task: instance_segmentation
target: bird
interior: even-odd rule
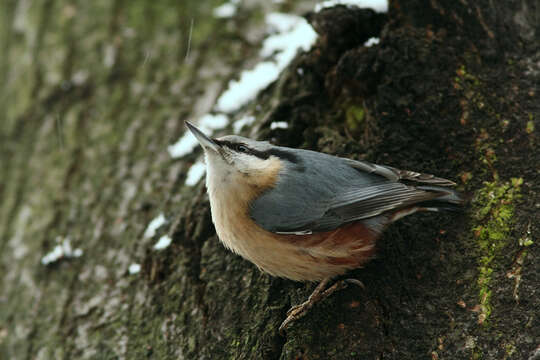
[[[340,281],[326,289],[331,279],[361,267],[374,257],[376,241],[388,225],[405,216],[422,211],[457,210],[465,203],[460,193],[450,188],[456,185],[453,181],[427,174],[346,158],[309,150],[277,146],[265,141],[258,141],[236,135],[229,135],[217,138],[209,137],[187,120],[186,125],[204,150],[206,169],[206,186],[210,203],[212,221],[219,239],[225,247],[254,264],[262,271],[273,276],[304,282],[320,282],[306,302],[292,307],[279,328],[281,335],[292,322],[305,315],[315,303],[347,285],[347,281]],[[361,282],[350,279],[348,281],[363,286]]]

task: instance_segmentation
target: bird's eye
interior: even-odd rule
[[[246,146],[242,145],[237,145],[236,148],[237,151],[242,153],[246,153],[248,152],[248,148]]]

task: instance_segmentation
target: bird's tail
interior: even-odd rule
[[[427,185],[421,185],[414,188],[432,193],[428,200],[412,203],[392,211],[386,212],[380,215],[367,219],[361,220],[373,230],[381,234],[387,225],[404,217],[419,212],[429,211],[436,212],[443,212],[447,211],[456,212],[462,211],[463,207],[467,200],[464,195],[445,186]]]
[[[390,222],[393,222],[401,218],[414,213],[426,211],[437,212],[443,212],[447,211],[456,212],[462,211],[464,205],[466,201],[465,197],[457,191],[444,187],[438,186],[422,185],[415,188],[426,191],[436,193],[438,196],[428,200],[419,202],[407,207],[402,208],[392,213],[390,218]]]
[[[462,206],[466,201],[465,197],[460,193],[454,190],[450,189],[446,187],[434,186],[427,186],[421,185],[423,186],[417,186],[416,188],[421,190],[438,193],[440,196],[425,202],[432,202],[437,205],[435,206],[444,207],[444,203],[458,206]]]

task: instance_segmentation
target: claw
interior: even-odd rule
[[[343,280],[347,283],[356,285],[363,289],[365,289],[365,285],[360,280],[351,278],[350,278]]]
[[[298,305],[292,306],[287,312],[287,317],[281,324],[279,328],[279,334],[284,337],[284,333],[289,324],[305,316],[310,308],[316,303],[326,298],[337,291],[347,287],[349,283],[357,285],[363,288],[365,287],[361,281],[354,279],[341,280],[336,282],[332,286],[325,290],[326,286],[330,280],[330,278],[326,278],[320,283],[306,301]]]
[[[291,314],[293,312],[297,309],[303,305],[301,304],[300,304],[292,306],[287,312],[286,315],[288,318]]]

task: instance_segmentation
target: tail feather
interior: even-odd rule
[[[433,192],[440,193],[441,195],[434,199],[437,203],[444,202],[458,205],[462,205],[466,202],[462,195],[458,192],[454,190],[443,187],[435,186],[429,186],[423,185],[421,186],[417,186],[417,189]]]
[[[415,188],[426,191],[437,193],[437,197],[428,200],[415,203],[392,212],[389,218],[390,223],[414,213],[422,211],[443,212],[447,211],[454,212],[458,212],[462,210],[462,206],[465,202],[465,200],[461,194],[454,190],[443,187],[422,185]]]
[[[419,211],[443,212],[461,212],[463,211],[463,207],[459,205],[451,204],[429,204],[430,206],[426,206],[427,204],[421,204],[424,205],[419,208]]]
[[[437,177],[431,174],[415,172],[415,171],[397,169],[389,166],[384,166],[394,172],[401,180],[427,184],[441,186],[454,186],[457,184],[450,180],[442,178]]]
[[[463,210],[463,206],[466,201],[465,197],[457,191],[438,185],[419,185],[414,188],[436,194],[432,197],[426,200],[408,204],[392,211],[386,212],[377,216],[362,220],[362,222],[368,226],[374,231],[379,234],[391,223],[411,214],[418,212],[428,211],[435,212],[458,212]],[[450,186],[449,181],[442,186]],[[434,178],[438,180],[439,178]]]

